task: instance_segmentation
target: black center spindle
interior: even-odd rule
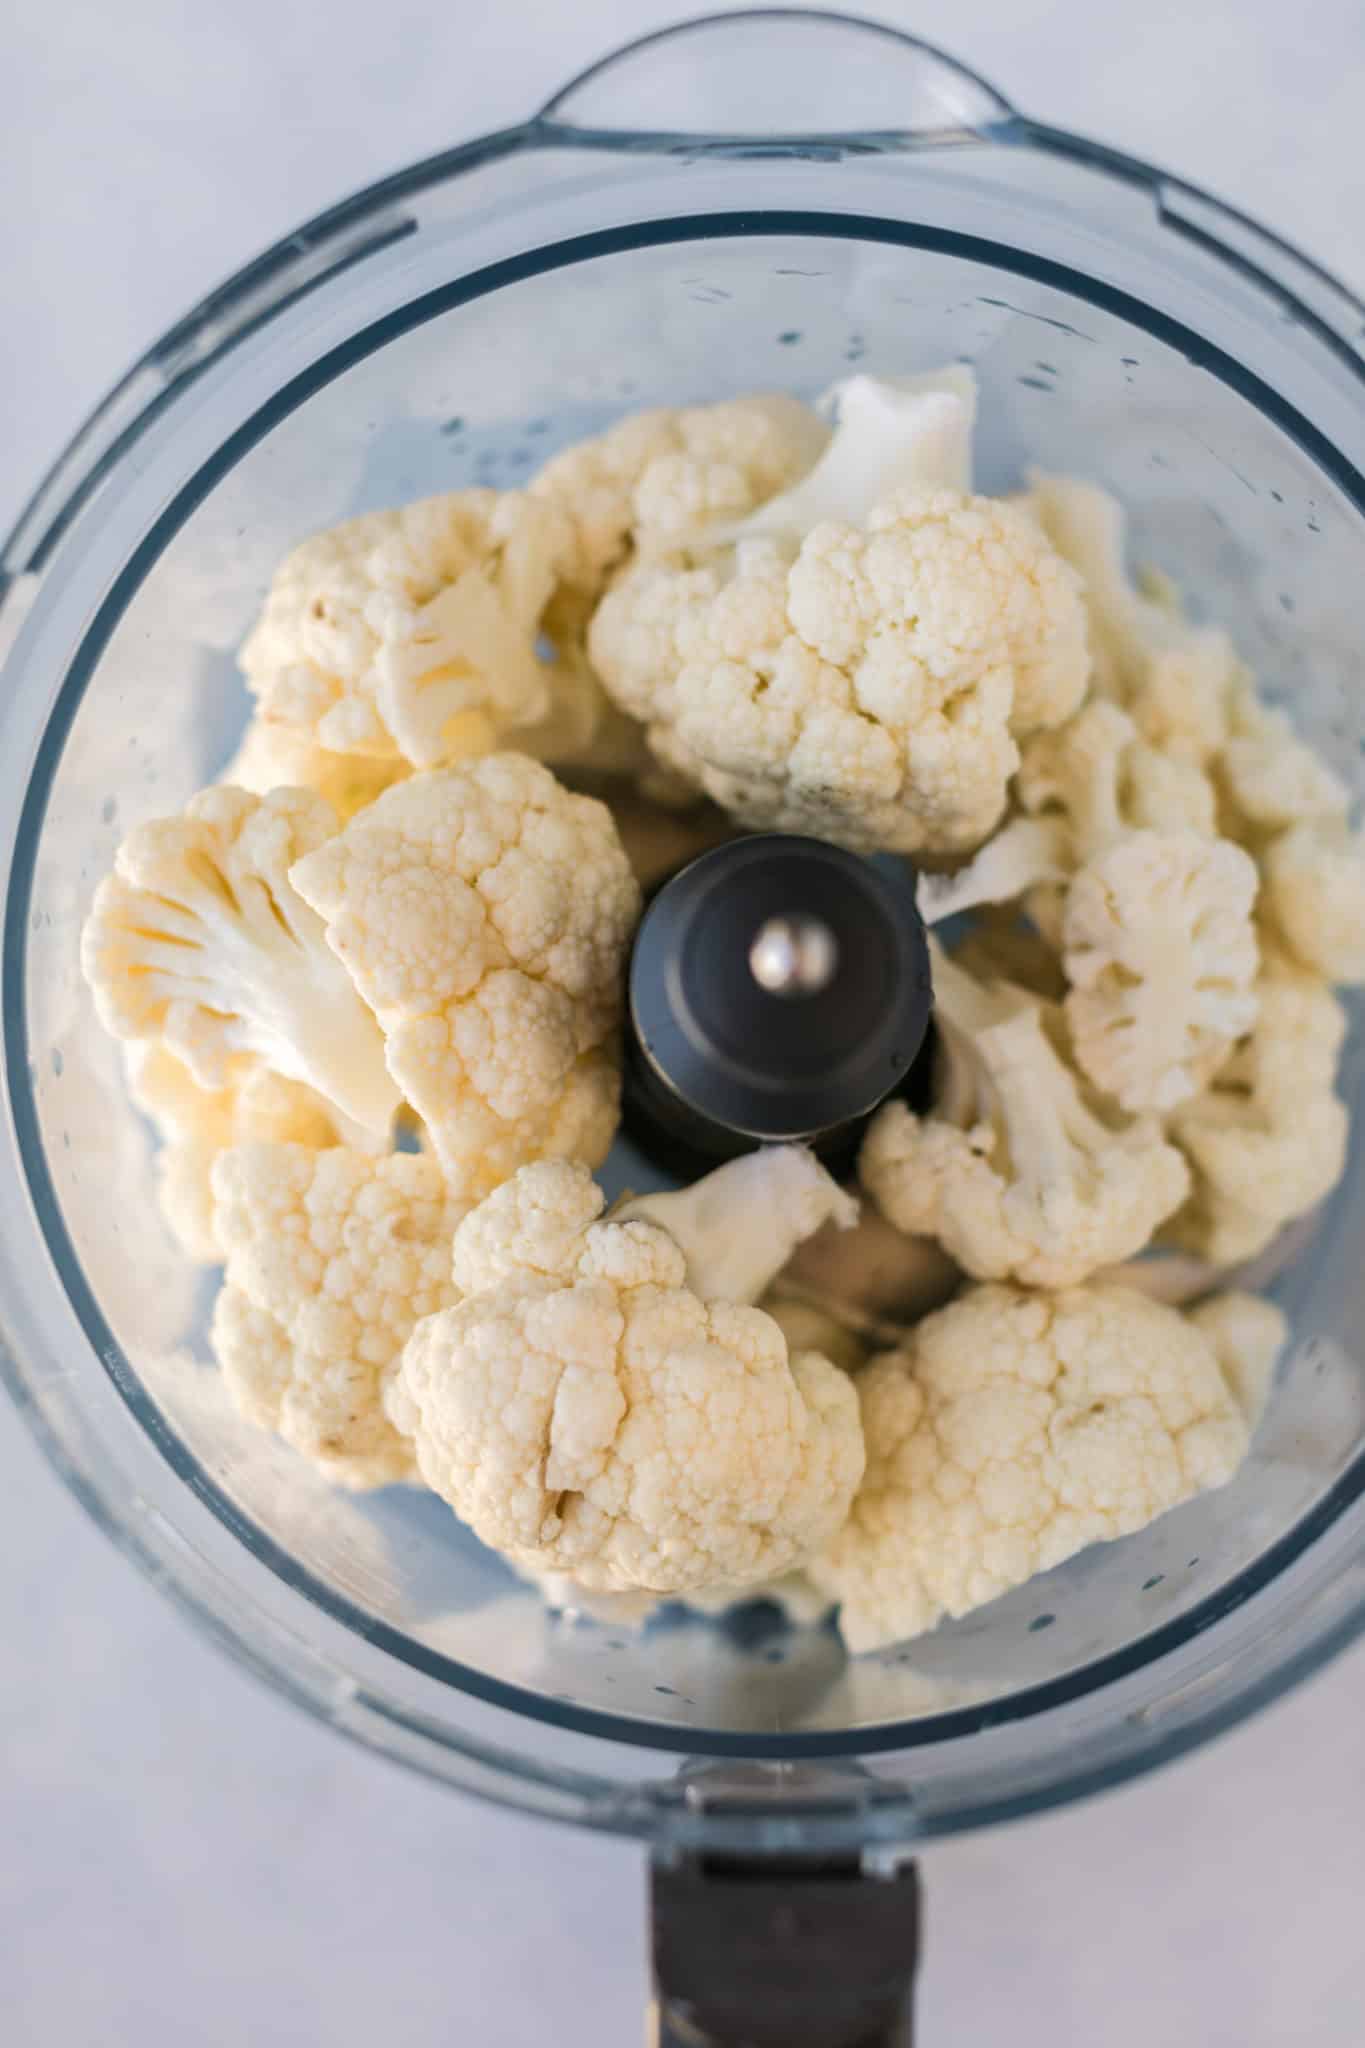
[[[803,1139],[833,1163],[850,1159],[863,1123],[877,1105],[902,1085],[924,1043],[932,1008],[929,955],[910,875],[892,877],[867,860],[812,838],[769,833],[728,842],[699,857],[658,891],[641,922],[630,966],[626,1114],[633,1139],[665,1164],[691,1172],[767,1142]]]

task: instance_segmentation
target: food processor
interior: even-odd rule
[[[93,888],[133,823],[177,808],[229,761],[249,708],[234,656],[277,561],[300,537],[356,512],[471,483],[520,484],[555,449],[631,409],[778,388],[813,396],[855,365],[881,375],[968,361],[980,380],[979,489],[1013,489],[1034,463],[1099,482],[1128,508],[1134,551],[1227,626],[1266,693],[1356,788],[1364,752],[1365,307],[1283,241],[1193,187],[1095,143],[1028,121],[967,67],[897,30],[830,14],[769,11],[707,18],[634,43],[581,74],[532,119],[404,171],[339,204],[239,273],[164,337],[92,416],[23,513],[0,562],[4,1054],[9,1108],[0,1143],[0,1312],[5,1380],[60,1472],[121,1548],[236,1657],[335,1728],[437,1780],[537,1814],[645,1841],[652,1855],[658,2041],[832,2044],[904,2039],[919,1906],[913,1856],[933,1838],[1053,1807],[1156,1766],[1224,1730],[1323,1663],[1365,1624],[1365,1291],[1358,1248],[1365,1170],[1357,1141],[1344,1183],[1273,1290],[1294,1332],[1251,1456],[1233,1482],[917,1641],[850,1660],[829,1627],[796,1627],[762,1604],[717,1621],[670,1610],[644,1632],[552,1614],[433,1497],[401,1487],[350,1495],[235,1416],[204,1342],[215,1279],[177,1253],[156,1208],[153,1135],[125,1095],[117,1049],[95,1025],[76,944]],[[627,1139],[608,1162],[608,1189],[668,1181]],[[1363,1061],[1353,1038],[1340,1085],[1358,1103]]]

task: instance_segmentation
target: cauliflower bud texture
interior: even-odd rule
[[[1014,1279],[1042,1287],[1069,1286],[1140,1251],[1187,1194],[1191,1177],[1181,1156],[1151,1119],[1130,1119],[1104,1108],[1067,1059],[1064,1023],[1055,1008],[1005,983],[978,983],[933,945],[933,975],[942,1045],[929,1114],[921,1117],[897,1099],[877,1111],[858,1162],[862,1183],[886,1219],[901,1231],[934,1237],[967,1272],[981,1279]]]
[[[1259,889],[1257,865],[1241,846],[1217,835],[1214,785],[1194,762],[1162,754],[1141,738],[1130,716],[1107,701],[1096,701],[1057,731],[1037,736],[1026,746],[1016,788],[1024,810],[955,875],[922,877],[917,897],[930,924],[975,907],[1023,899],[1035,921],[1055,943],[1069,988],[1063,1000],[1077,1062],[1089,1080],[1131,1113],[1164,1113],[1198,1093],[1255,1019],[1258,946],[1253,916]]]
[[[975,1289],[917,1326],[903,1347],[871,1362],[856,1379],[868,1465],[849,1520],[807,1571],[818,1587],[841,1602],[840,1631],[853,1652],[870,1651],[927,1631],[945,1616],[961,1616],[1094,1543],[1134,1532],[1179,1503],[1232,1477],[1249,1447],[1249,1423],[1219,1360],[1240,1333],[1230,1317],[1208,1328],[1132,1290],[1094,1287],[1053,1295],[989,1285]],[[1263,1378],[1267,1334],[1262,1319],[1249,1317],[1246,1338]]]
[[[857,406],[814,472],[785,501],[729,530],[695,528],[670,555],[638,561],[608,590],[593,619],[589,652],[611,695],[646,726],[656,753],[748,826],[811,832],[859,850],[959,852],[979,844],[998,822],[1018,757],[1013,734],[1067,718],[1085,693],[1089,664],[1078,581],[1025,512],[961,489],[963,445],[939,418],[946,403],[971,418],[966,399],[926,378],[901,409],[900,466],[843,439],[868,434],[869,409]],[[792,532],[793,506],[809,524]]]
[[[419,1473],[483,1539],[527,1572],[563,1574],[588,1591],[682,1594],[719,1585],[739,1587],[784,1574],[829,1540],[846,1515],[864,1463],[856,1397],[848,1377],[817,1352],[791,1357],[779,1326],[759,1308],[696,1292],[687,1277],[713,1256],[703,1237],[687,1247],[664,1225],[644,1217],[599,1220],[604,1199],[584,1167],[543,1161],[523,1169],[475,1210],[455,1238],[453,1273],[463,1300],[415,1328],[388,1398],[389,1414],[413,1444]],[[814,1162],[785,1147],[756,1169],[744,1159],[708,1178],[736,1190],[726,1235],[742,1236],[757,1170],[774,1208],[791,1199],[798,1222],[814,1227],[844,1200],[832,1186],[824,1202],[811,1203]],[[773,1235],[765,1220],[750,1269],[740,1274],[730,1247],[722,1261],[729,1281],[757,1294],[790,1249],[791,1233]],[[719,1221],[712,1201],[705,1229]]]
[[[507,739],[558,727],[566,696],[575,710],[565,732],[580,745],[592,737],[583,694],[603,702],[585,673],[573,632],[555,641],[554,599],[572,568],[576,538],[566,513],[551,498],[473,488],[358,517],[306,540],[287,557],[274,578],[261,617],[242,648],[241,663],[263,720],[322,750],[429,768],[489,750]],[[542,658],[548,641],[557,659]]]
[[[292,871],[294,885],[325,923],[329,944],[380,1021],[389,1075],[423,1122],[448,1178],[463,1192],[482,1195],[530,1158],[564,1155],[599,1164],[616,1132],[620,1080],[616,1045],[625,954],[639,911],[639,890],[605,805],[564,790],[545,767],[519,754],[501,754],[404,782],[389,790]]]
[[[223,1150],[249,1142],[295,1143],[319,1149],[357,1138],[317,1092],[246,1059],[233,1065],[221,1089],[201,1088],[183,1061],[159,1041],[140,1041],[125,1047],[125,1069],[130,1097],[152,1120],[163,1142],[157,1160],[160,1203],[165,1220],[182,1248],[195,1260],[215,1264],[223,1255],[213,1228],[212,1164]]]
[[[226,1283],[215,1304],[211,1339],[231,1395],[245,1417],[274,1432],[343,1485],[362,1489],[413,1477],[411,1449],[383,1411],[383,1389],[415,1324],[455,1299],[450,1270],[452,1236],[468,1205],[453,1197],[433,1159],[406,1153],[377,1158],[342,1146],[316,1151],[305,1145],[253,1143],[220,1153],[213,1168],[214,1234],[226,1257]]]

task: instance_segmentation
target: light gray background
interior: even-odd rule
[[[7,1410],[0,1413],[0,2039],[7,2048],[371,2048],[524,2048],[541,2038],[574,2048],[638,2041],[645,1984],[637,1854],[461,1802],[347,1747],[241,1676],[132,1575],[63,1493]],[[206,287],[317,208],[404,161],[518,116],[573,69],[627,35],[688,12],[687,0],[382,0],[294,0],[0,0],[0,524],[95,398]],[[1365,2011],[1365,1649],[1194,1762],[1084,1809],[930,1853],[930,1949],[921,1999],[923,2041],[1200,2048],[1356,2048]],[[1360,0],[1151,0],[1140,8],[1098,7],[1090,0],[929,0],[864,8],[944,42],[1032,112],[1154,157],[1230,196],[1365,287],[1365,9]]]

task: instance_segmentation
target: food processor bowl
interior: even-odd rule
[[[93,416],[23,515],[3,557],[3,1017],[8,1104],[0,1166],[0,1313],[9,1386],[69,1484],[132,1558],[238,1657],[341,1731],[465,1789],[589,1826],[720,1851],[889,1848],[1062,1802],[1176,1755],[1274,1696],[1353,1636],[1365,1618],[1365,1284],[1359,1250],[1365,1167],[1357,1140],[1345,1181],[1275,1290],[1294,1330],[1253,1455],[1234,1482],[916,1642],[850,1661],[830,1627],[792,1628],[762,1606],[717,1623],[670,1610],[645,1632],[555,1617],[432,1496],[402,1488],[347,1494],[234,1414],[204,1342],[215,1279],[176,1253],[155,1206],[153,1134],[125,1098],[118,1050],[98,1028],[78,967],[78,927],[119,840],[137,820],[173,810],[228,762],[249,709],[234,657],[276,561],[300,537],[353,513],[467,483],[519,484],[556,448],[630,409],[777,387],[813,395],[854,366],[883,375],[968,360],[981,380],[980,487],[1009,490],[1035,465],[1097,480],[1129,508],[1134,550],[1230,630],[1269,694],[1357,788],[1365,742],[1364,308],[1295,251],[1198,191],[1114,152],[1028,121],[964,67],[905,35],[835,16],[776,12],[705,20],[635,44],[585,73],[532,120],[395,175],[310,224],[218,290],[160,342]],[[1353,1039],[1342,1086],[1359,1103],[1363,1064]]]

